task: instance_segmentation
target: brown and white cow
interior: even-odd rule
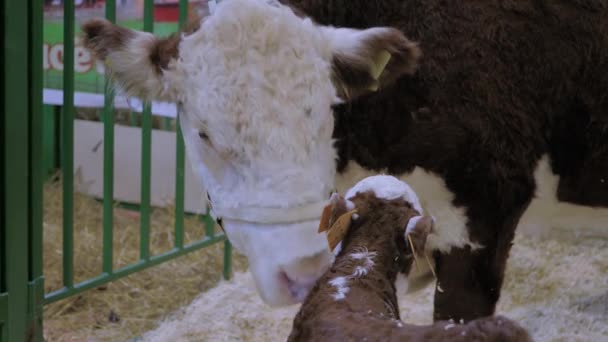
[[[332,260],[324,237],[316,233],[321,210],[334,186],[341,192],[372,173],[390,173],[407,181],[420,196],[424,209],[438,219],[435,232],[428,240],[438,274],[434,318],[464,320],[492,314],[499,296],[505,267],[515,230],[524,212],[537,223],[599,229],[608,225],[608,9],[608,0],[500,1],[383,0],[284,0],[291,5],[271,0],[223,0],[214,13],[181,34],[164,39],[118,27],[99,19],[85,24],[85,44],[105,61],[117,84],[132,96],[176,102],[181,110],[181,122],[189,158],[208,191],[214,208],[235,247],[247,256],[261,296],[270,305],[284,305],[300,301]]]

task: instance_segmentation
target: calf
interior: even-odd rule
[[[530,341],[528,333],[516,323],[500,316],[481,318],[462,325],[443,320],[427,326],[419,326],[403,323],[400,318],[395,286],[395,281],[398,273],[409,274],[416,254],[424,251],[427,236],[432,233],[434,222],[430,216],[421,216],[421,212],[415,208],[418,199],[408,185],[391,176],[376,176],[366,178],[353,188],[346,200],[337,195],[332,196],[328,225],[332,227],[329,234],[331,248],[342,238],[336,249],[337,256],[333,265],[320,279],[306,299],[294,320],[292,332],[287,341],[432,341]]]

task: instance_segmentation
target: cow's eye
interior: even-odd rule
[[[198,131],[200,132],[198,133],[200,138],[205,141],[209,141],[209,137],[206,132],[202,131]]]

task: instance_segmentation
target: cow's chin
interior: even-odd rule
[[[333,261],[333,254],[329,252],[325,233],[317,233],[318,221],[313,221],[284,225],[262,225],[225,220],[224,225],[228,237],[238,251],[248,258],[250,269],[254,278],[258,292],[265,303],[274,307],[286,306],[302,302],[318,279],[329,267]]]

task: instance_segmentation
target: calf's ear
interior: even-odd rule
[[[417,43],[411,41],[400,31],[394,28],[384,27],[379,27],[361,30],[342,28],[328,28],[325,29],[332,47],[332,80],[341,99],[345,101],[351,100],[364,94],[376,91],[393,83],[400,77],[406,74],[413,74],[416,70],[421,53]]]
[[[416,255],[421,255],[424,253],[426,241],[429,234],[430,234],[434,231],[435,219],[431,216],[425,215],[423,216],[415,216],[411,218],[408,222],[405,232],[406,245],[408,246],[410,252]]]

